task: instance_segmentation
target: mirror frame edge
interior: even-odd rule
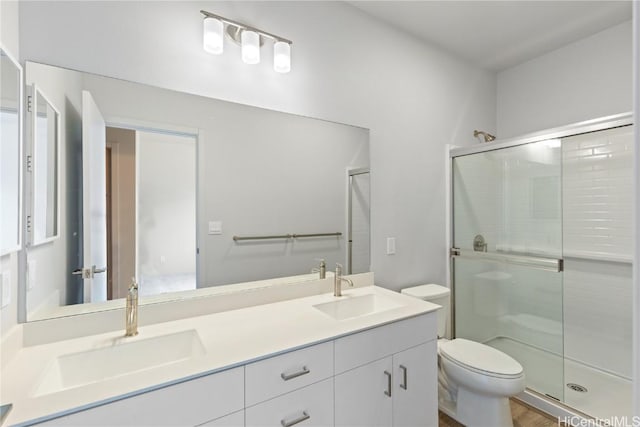
[[[19,252],[23,251],[25,246],[24,225],[24,203],[26,198],[24,196],[24,156],[25,152],[24,143],[24,70],[21,64],[11,52],[7,50],[4,44],[0,40],[0,49],[9,60],[11,61],[18,71],[19,82],[18,85],[18,103],[17,107],[18,117],[18,154],[19,162],[18,175],[19,179],[18,186],[18,225],[19,229],[17,245],[7,249],[4,253],[0,251],[0,257],[8,256],[15,252]]]
[[[30,247],[35,247],[55,241],[60,237],[61,215],[60,216],[61,196],[61,179],[62,175],[61,166],[61,116],[60,109],[53,104],[47,96],[38,87],[35,83],[27,87],[23,84],[26,89],[25,97],[31,97],[31,104],[26,102],[27,109],[22,113],[27,116],[24,120],[24,133],[28,135],[28,144],[24,144],[25,148],[25,158],[31,156],[32,169],[31,173],[25,166],[23,179],[25,183],[25,189],[30,192],[30,197],[25,197],[24,212],[30,219],[24,228],[26,233],[24,238],[25,248]],[[36,121],[32,119],[37,113],[37,98],[38,94],[48,104],[55,113],[55,122],[56,126],[55,137],[55,159],[56,163],[55,172],[56,181],[55,186],[55,219],[56,229],[54,234],[41,240],[36,241],[33,226],[36,215],[34,204],[30,202],[35,192],[35,177],[37,166],[34,161],[36,130]],[[34,108],[32,112],[27,110],[30,104]],[[32,226],[29,230],[29,222]]]
[[[14,251],[17,255],[17,272],[16,276],[17,288],[17,295],[16,299],[17,309],[17,324],[25,324],[27,321],[26,298],[26,283],[24,271],[26,271],[26,242],[27,236],[25,224],[25,206],[26,202],[25,191],[25,170],[24,119],[24,112],[25,94],[24,85],[25,79],[24,68],[12,53],[8,50],[4,44],[0,41],[0,48],[18,70],[19,78],[18,98],[19,144],[19,203],[18,207],[19,213],[18,224],[19,228],[18,241],[18,245],[14,249],[0,255],[0,257],[10,256]]]

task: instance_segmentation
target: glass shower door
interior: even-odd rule
[[[559,400],[563,400],[563,311],[561,167],[561,151],[559,141],[549,140],[456,157],[452,159],[453,205],[453,247],[451,251],[453,267],[454,312],[454,336],[484,343],[507,353],[523,365],[528,388]]]

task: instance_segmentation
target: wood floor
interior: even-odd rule
[[[511,400],[511,410],[515,427],[558,427],[558,421],[555,419],[515,400]],[[439,414],[439,427],[465,427],[462,425],[441,412]]]

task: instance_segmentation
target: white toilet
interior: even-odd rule
[[[439,384],[438,389],[439,409],[457,421],[469,427],[513,427],[508,398],[525,390],[525,376],[522,366],[514,359],[498,350],[483,344],[460,338],[449,340],[444,338],[449,314],[450,290],[442,286],[430,284],[402,289],[401,293],[428,301],[442,306],[437,315],[438,331],[438,359],[439,371],[438,376]]]

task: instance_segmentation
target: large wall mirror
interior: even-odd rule
[[[0,198],[0,256],[19,250],[21,246],[21,165],[22,152],[20,112],[22,96],[22,68],[0,47]]]
[[[324,258],[329,271],[338,261],[353,273],[369,271],[369,135],[367,129],[257,108],[27,61],[25,75],[26,85],[35,85],[56,108],[59,121],[59,205],[58,238],[48,244],[28,247],[27,320],[38,320],[124,306],[122,300],[133,276],[140,284],[141,303],[169,300],[241,288],[315,279],[311,271]]]

